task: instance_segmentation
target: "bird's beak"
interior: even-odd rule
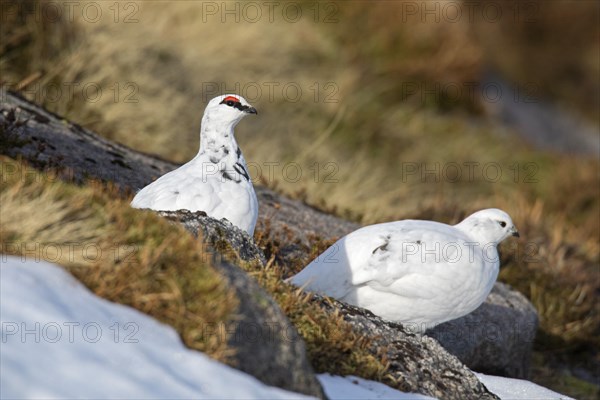
[[[243,110],[244,113],[253,114],[257,114],[257,110],[253,107],[244,106],[246,107]]]
[[[519,232],[517,231],[516,227],[513,226],[511,230],[512,237],[513,236],[519,238],[520,236]]]

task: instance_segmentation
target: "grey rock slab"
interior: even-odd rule
[[[203,211],[193,212],[186,210],[179,210],[177,211],[159,211],[158,214],[167,219],[181,224],[196,237],[201,233],[204,240],[214,249],[219,249],[225,244],[231,247],[242,260],[248,262],[252,262],[256,261],[265,266],[266,262],[264,255],[254,242],[252,237],[246,232],[238,228],[226,219],[218,220],[208,216]]]
[[[526,297],[502,283],[497,282],[485,302],[473,312],[463,317],[439,325],[427,331],[426,334],[436,339],[446,350],[455,355],[471,369],[488,374],[524,379],[528,378],[529,367],[533,343],[538,325],[538,318],[536,310]]]

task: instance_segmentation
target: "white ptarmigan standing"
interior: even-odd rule
[[[243,117],[249,114],[257,114],[256,110],[243,97],[232,94],[217,96],[208,103],[202,119],[200,133],[200,150],[192,160],[175,170],[164,175],[138,192],[131,203],[131,207],[165,211],[174,211],[182,209],[192,211],[205,211],[207,215],[217,219],[225,218],[241,229],[253,235],[258,213],[258,203],[245,160],[234,136],[234,128]]]
[[[407,220],[379,224],[363,227],[340,239],[289,281],[307,291],[317,292],[366,309],[387,320],[404,323],[411,331],[421,332],[443,322],[458,318],[472,312],[485,301],[493,286],[499,271],[499,257],[496,246],[510,235],[519,237],[518,233],[509,215],[499,209],[484,209],[473,214],[455,226],[431,221]]]

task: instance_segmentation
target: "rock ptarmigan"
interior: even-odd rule
[[[164,175],[139,191],[131,203],[131,207],[164,211],[174,211],[182,209],[192,211],[204,211],[207,215],[217,219],[225,218],[241,229],[253,235],[258,213],[258,203],[245,160],[234,136],[234,128],[243,117],[249,114],[257,114],[256,109],[240,96],[229,94],[216,97],[208,103],[202,119],[200,133],[200,150],[192,160],[175,170]]]
[[[484,302],[493,287],[499,271],[499,257],[496,246],[509,236],[520,236],[508,214],[498,209],[486,209],[474,213],[458,224],[453,226],[431,221],[407,220],[379,224],[363,227],[340,239],[289,281],[307,291],[317,292],[366,309],[387,320],[403,323],[412,332],[422,332],[440,323],[461,317],[473,311]]]

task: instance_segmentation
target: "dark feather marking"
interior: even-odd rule
[[[240,148],[238,147],[237,146],[236,153],[238,159],[240,157],[242,153]]]
[[[383,252],[383,251],[387,251],[389,243],[391,239],[391,235],[387,235],[384,240],[385,240],[384,244],[381,245],[376,248],[372,251],[372,254],[374,254],[379,250]]]
[[[387,250],[388,244],[387,242],[379,246],[372,251],[372,254],[375,254],[378,250],[385,251]]]
[[[244,176],[247,181],[250,181],[250,179],[249,175],[245,169],[241,164],[237,163],[235,163],[233,169],[234,167],[235,171]]]
[[[224,179],[227,180],[235,181],[237,182],[227,171],[223,170],[221,173]]]

